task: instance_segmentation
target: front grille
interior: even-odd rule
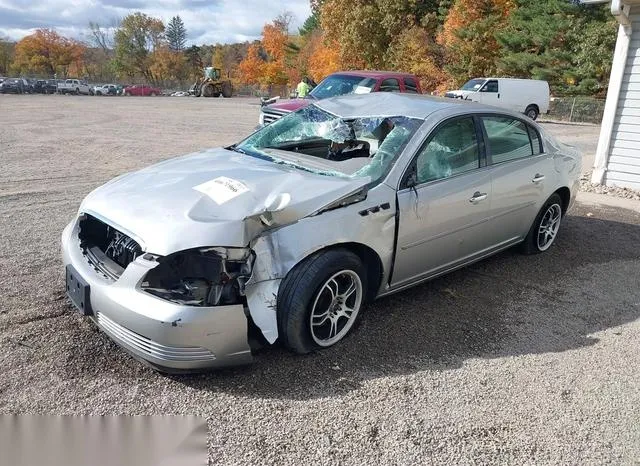
[[[272,123],[280,118],[289,112],[277,110],[269,109],[267,110],[262,110],[263,115],[263,119],[264,125],[267,125]]]
[[[164,361],[189,362],[200,361],[212,361],[216,359],[214,354],[206,348],[198,347],[178,347],[162,345],[132,331],[111,320],[102,313],[98,312],[96,316],[97,323],[107,334],[127,347],[129,347],[147,356]]]
[[[135,240],[111,226],[92,216],[87,214],[79,222],[79,234],[80,246],[89,263],[99,272],[103,274],[106,278],[117,279],[131,262],[143,253],[142,248]]]

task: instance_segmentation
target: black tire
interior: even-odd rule
[[[224,98],[228,98],[232,96],[232,92],[233,90],[232,85],[230,81],[226,81],[224,82],[223,82],[221,91],[222,95]]]
[[[367,278],[366,269],[357,255],[345,249],[332,249],[315,253],[295,266],[284,279],[279,290],[277,304],[277,314],[279,337],[283,345],[290,350],[299,354],[303,354],[331,346],[344,338],[350,331],[356,321],[367,293]],[[311,328],[311,312],[314,303],[321,293],[326,282],[333,276],[342,271],[354,272],[359,277],[361,285],[361,299],[354,316],[347,320],[349,326],[344,334],[336,341],[328,345],[320,345],[314,339]]]
[[[525,115],[526,115],[533,120],[536,120],[539,115],[539,110],[537,106],[535,105],[529,105],[525,110]]]
[[[212,97],[214,94],[214,85],[210,83],[208,83],[201,87],[201,95],[204,97]]]
[[[538,213],[524,241],[521,245],[521,253],[528,255],[538,254],[547,251],[554,244],[561,225],[561,221],[564,213],[562,209],[562,198],[555,192],[545,203]],[[552,207],[559,210],[560,217],[558,221],[556,232],[550,243],[545,247],[541,247],[539,239],[541,224]]]

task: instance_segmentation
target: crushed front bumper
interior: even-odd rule
[[[178,305],[153,296],[140,290],[140,284],[146,274],[156,264],[140,257],[130,263],[119,278],[114,281],[101,274],[87,261],[80,247],[78,236],[78,223],[75,219],[64,230],[62,236],[62,254],[65,267],[70,266],[88,285],[92,319],[103,332],[135,357],[164,372],[187,372],[250,363],[252,358],[248,340],[248,322],[243,304],[211,307],[198,307]]]

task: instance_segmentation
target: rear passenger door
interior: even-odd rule
[[[555,184],[556,174],[552,157],[544,152],[539,134],[534,127],[517,118],[504,115],[482,115],[480,118],[485,137],[488,163],[491,167],[492,177],[492,201],[490,207],[490,216],[493,234],[496,244],[522,239],[528,232],[541,206],[551,194],[550,190]]]

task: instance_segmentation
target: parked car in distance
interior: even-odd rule
[[[67,79],[63,82],[59,82],[57,88],[60,93],[65,94],[69,94],[80,95],[78,94],[89,95],[90,93],[90,87],[87,82],[82,80],[76,79]]]
[[[525,79],[501,78],[475,78],[470,80],[460,89],[446,92],[445,97],[458,98],[495,106],[522,113],[534,120],[541,114],[545,114],[549,112],[550,93],[548,81]]]
[[[177,158],[114,179],[88,195],[61,236],[68,295],[73,303],[113,340],[150,365],[166,372],[194,370],[251,362],[252,341],[279,342],[293,352],[306,353],[335,345],[351,331],[363,305],[370,300],[393,293],[518,245],[525,254],[543,253],[554,245],[563,217],[576,199],[582,162],[580,152],[555,140],[546,130],[522,114],[464,101],[426,96],[386,93],[375,95],[347,95],[315,102],[260,129],[238,143]]]
[[[305,107],[315,101],[346,94],[362,94],[374,92],[394,92],[418,94],[422,93],[418,78],[412,74],[387,71],[347,71],[334,73],[328,76],[315,86],[305,98],[301,98],[282,100],[262,107],[259,119],[259,125],[267,125],[288,113]]]
[[[0,85],[0,93],[6,94],[10,93],[21,94],[25,93],[28,89],[28,85],[27,85],[25,80],[21,78],[6,78]]]
[[[36,80],[34,84],[34,92],[44,94],[54,94],[57,90],[57,84],[55,80]]]
[[[130,86],[126,86],[123,90],[124,96],[157,96],[163,94],[160,88],[144,85],[132,85]]]
[[[93,91],[94,95],[98,96],[117,95],[117,86],[114,84],[104,84],[106,85],[94,86]]]

